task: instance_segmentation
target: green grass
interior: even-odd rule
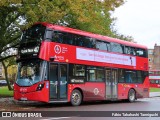
[[[8,97],[12,97],[13,95],[13,91],[9,91],[7,86],[2,86],[4,87],[0,87],[0,96]]]
[[[160,88],[150,88],[150,92],[160,92]]]

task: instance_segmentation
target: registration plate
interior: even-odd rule
[[[21,101],[27,101],[27,98],[23,97],[19,99],[23,100]]]

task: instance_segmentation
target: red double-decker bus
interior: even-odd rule
[[[81,104],[83,100],[84,101],[111,100],[116,100],[127,99],[132,102],[139,98],[149,97],[149,88],[148,67],[147,48],[144,46],[138,44],[120,40],[79,30],[47,23],[36,23],[31,27],[24,31],[21,39],[20,44],[18,51],[18,74],[16,83],[14,85],[14,99],[19,100],[50,102],[56,103],[61,102],[71,102],[71,104],[76,106]]]
[[[149,75],[150,87],[155,88],[160,88],[160,70],[151,70],[150,72],[149,70]]]

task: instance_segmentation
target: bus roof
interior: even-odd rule
[[[59,30],[62,31],[70,33],[77,34],[85,36],[91,37],[102,40],[109,42],[113,42],[128,46],[139,48],[147,49],[147,48],[146,46],[131,42],[122,40],[115,38],[113,38],[106,36],[101,35],[88,32],[76,29],[71,28],[58,25],[50,24],[52,23],[42,22],[38,22],[34,24],[41,24],[51,29]]]

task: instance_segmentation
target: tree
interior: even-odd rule
[[[11,63],[11,59],[8,58],[10,58],[16,55],[15,50],[18,43],[18,39],[19,39],[21,33],[20,32],[20,28],[19,28],[17,19],[19,16],[18,12],[16,12],[17,10],[17,8],[13,6],[0,6],[0,19],[1,17],[0,24],[0,55],[0,63],[1,61],[4,69],[5,76],[8,86],[9,90],[11,90],[12,89],[9,83],[10,83],[8,77],[7,72],[7,68],[9,64],[7,66],[6,63],[6,59],[7,61],[9,60],[9,63]],[[0,3],[2,2],[4,1],[0,1]]]
[[[111,11],[115,11],[113,10],[118,7],[124,3],[124,0],[1,0],[0,3],[0,40],[1,44],[0,45],[0,62],[2,62],[4,66],[5,64],[4,60],[16,55],[13,51],[17,48],[22,30],[28,27],[33,24],[33,23],[38,21],[42,22],[46,21],[52,23],[71,27],[99,34],[111,36],[111,37],[116,36],[115,32],[112,29],[112,24],[115,18],[111,18]]]
[[[14,57],[10,57],[10,58],[3,60],[2,63],[4,70],[5,77],[7,82],[8,88],[9,90],[13,90],[12,89],[8,76],[8,68],[11,66],[17,64],[15,62],[15,58]],[[13,72],[13,71],[12,70],[12,72]]]
[[[124,3],[124,0],[9,0],[11,1],[5,0],[1,0],[0,5],[0,7],[5,8],[3,9],[12,11],[12,13],[16,21],[18,20],[18,21],[23,19],[24,20],[22,26],[23,24],[25,28],[37,21],[46,21],[57,24],[68,26],[75,28],[80,29],[87,31],[111,36],[113,35],[113,31],[111,30],[112,26],[112,22],[114,21],[114,18],[111,18],[111,11],[114,11],[115,8],[118,7]]]

